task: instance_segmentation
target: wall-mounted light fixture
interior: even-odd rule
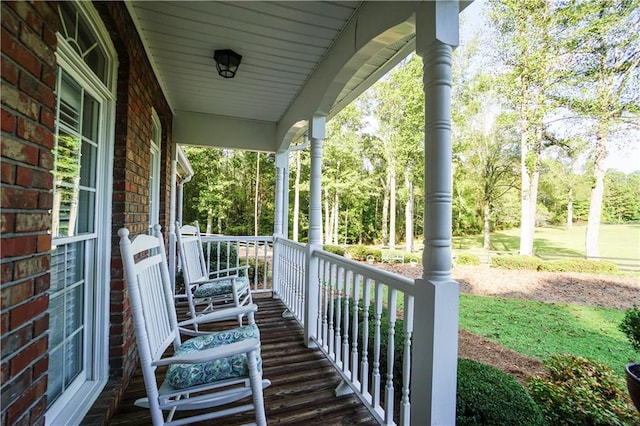
[[[216,67],[219,75],[225,78],[233,78],[235,75],[242,58],[242,56],[233,51],[228,49],[222,50],[215,50],[214,55],[214,59],[216,62]]]

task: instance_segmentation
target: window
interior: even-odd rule
[[[54,178],[52,224],[51,280],[49,292],[49,358],[46,424],[79,423],[108,380],[108,343],[109,273],[110,243],[111,181],[113,157],[114,96],[115,54],[107,36],[98,37],[107,33],[91,3],[58,2],[58,11],[61,24],[58,36],[58,49],[56,128],[54,155]]]

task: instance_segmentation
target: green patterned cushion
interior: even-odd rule
[[[248,376],[248,367],[246,354],[242,353],[228,357],[214,360],[209,362],[197,364],[173,364],[168,367],[166,378],[167,382],[175,388],[180,389],[226,379]],[[184,342],[175,353],[176,356],[208,349],[244,340],[248,338],[255,338],[260,339],[259,330],[255,324],[202,336],[192,338]],[[258,369],[261,370],[261,359],[258,354]]]
[[[194,293],[194,297],[198,298],[202,298],[218,296],[227,294],[232,293],[232,280],[223,280],[218,282],[206,283],[198,286]]]

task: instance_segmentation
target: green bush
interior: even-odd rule
[[[209,258],[209,271],[214,271],[221,270],[236,266],[238,255],[236,245],[225,242],[218,243],[212,242],[208,248],[206,242],[203,247],[205,259]]]
[[[337,255],[344,256],[346,250],[342,247],[337,245],[328,245],[328,244],[323,246],[323,250]]]
[[[619,327],[622,332],[626,335],[632,345],[634,349],[640,352],[640,310],[637,305],[633,305],[633,309],[627,311],[623,320]]]
[[[498,255],[491,258],[491,266],[505,269],[520,270],[537,270],[540,265],[543,261],[537,257],[521,255]]]
[[[456,425],[543,425],[544,423],[541,411],[523,386],[511,376],[493,367],[468,359],[458,359],[456,418]]]
[[[382,257],[382,253],[380,249],[370,247],[361,245],[357,245],[355,246],[351,246],[346,249],[346,253],[350,254],[352,259],[358,261],[366,261],[369,255],[373,256],[376,261],[380,262]]]
[[[478,256],[476,255],[471,254],[467,253],[460,253],[456,255],[455,262],[456,265],[462,265],[477,266],[480,264],[480,260]]]
[[[617,374],[605,365],[584,358],[566,354],[554,354],[544,363],[549,373],[548,377],[534,377],[528,380],[528,388],[533,398],[541,408],[545,419],[549,424],[558,425],[622,425],[633,424],[635,413],[628,403],[628,397],[619,384]]]
[[[581,272],[598,274],[599,273],[614,273],[618,271],[618,266],[610,262],[589,260],[585,259],[555,259],[542,262],[538,267],[538,271],[559,272]]]

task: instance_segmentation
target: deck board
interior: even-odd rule
[[[334,390],[340,381],[340,377],[331,364],[319,350],[306,348],[303,342],[303,331],[295,319],[281,317],[285,307],[279,300],[264,296],[253,298],[259,307],[256,316],[256,320],[260,329],[262,345],[261,350],[263,362],[263,377],[270,380],[272,384],[264,392],[267,419],[269,424],[293,425],[298,424],[348,425],[377,425],[377,422],[355,395],[335,397]],[[114,426],[134,424],[138,426],[151,424],[149,410],[132,405],[137,398],[145,397],[144,382],[139,368],[130,383],[119,407],[109,424]],[[253,411],[236,415],[201,423],[199,424],[236,425],[254,422]],[[185,312],[182,306],[178,308],[181,315]]]

